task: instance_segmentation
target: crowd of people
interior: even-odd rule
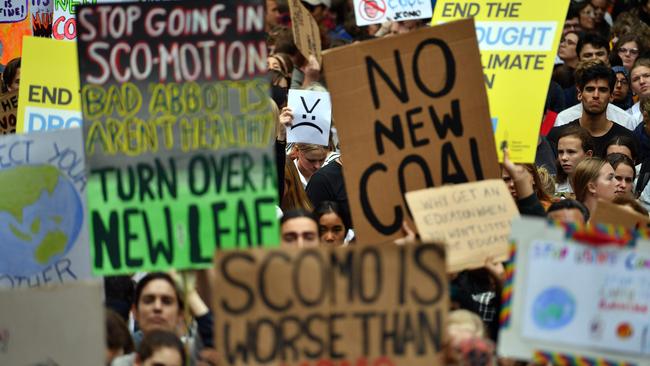
[[[509,161],[507,147],[501,173],[521,214],[538,216],[569,223],[587,223],[601,199],[646,216],[650,205],[650,33],[650,1],[585,0],[572,1],[567,15],[547,96],[545,121],[552,121],[553,125],[545,136],[540,133],[535,164],[515,164]],[[266,26],[269,50],[268,71],[277,122],[276,146],[279,186],[280,239],[283,246],[292,247],[355,245],[354,219],[351,215],[343,175],[345,146],[339,145],[334,120],[328,146],[286,142],[286,129],[292,125],[293,111],[286,105],[289,88],[328,91],[316,58],[303,56],[294,43],[287,4],[280,0],[266,0]],[[214,349],[213,317],[209,307],[210,289],[207,272],[200,272],[182,292],[176,275],[164,273],[149,273],[136,280],[130,276],[106,278],[107,365],[188,365],[217,365],[218,357]],[[503,282],[503,264],[488,259],[484,268],[449,274],[451,303],[447,332],[446,356],[448,365],[518,365],[526,362],[498,358],[495,353],[499,327],[498,320]],[[351,0],[300,0],[319,24],[323,49],[405,33],[429,25],[430,19],[413,20],[361,27],[356,26]],[[6,64],[1,78],[3,93],[17,91],[20,81],[20,58]],[[397,241],[397,245],[405,245],[418,239],[413,230],[404,222],[404,238]],[[542,127],[540,121],[521,121],[535,128]]]

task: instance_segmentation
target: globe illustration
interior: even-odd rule
[[[0,273],[15,276],[28,276],[41,271],[68,253],[74,245],[82,226],[83,216],[83,208],[81,200],[73,184],[52,165],[29,165],[0,170],[0,254]]]

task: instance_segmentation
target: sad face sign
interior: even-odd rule
[[[294,118],[292,124],[287,131],[287,141],[297,143],[307,143],[327,146],[328,144],[331,122],[331,100],[328,92],[322,92],[291,89],[288,95],[288,106],[292,109]]]

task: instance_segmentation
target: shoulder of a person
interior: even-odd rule
[[[135,353],[131,353],[129,354],[120,356],[116,358],[112,361],[111,366],[133,366],[135,362]]]

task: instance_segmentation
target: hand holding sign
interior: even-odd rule
[[[289,89],[288,100],[289,112],[294,111],[291,126],[287,131],[287,142],[308,143],[328,146],[331,121],[331,104],[330,97],[328,92],[321,92]],[[286,110],[282,110],[284,118],[288,118],[285,114]]]

